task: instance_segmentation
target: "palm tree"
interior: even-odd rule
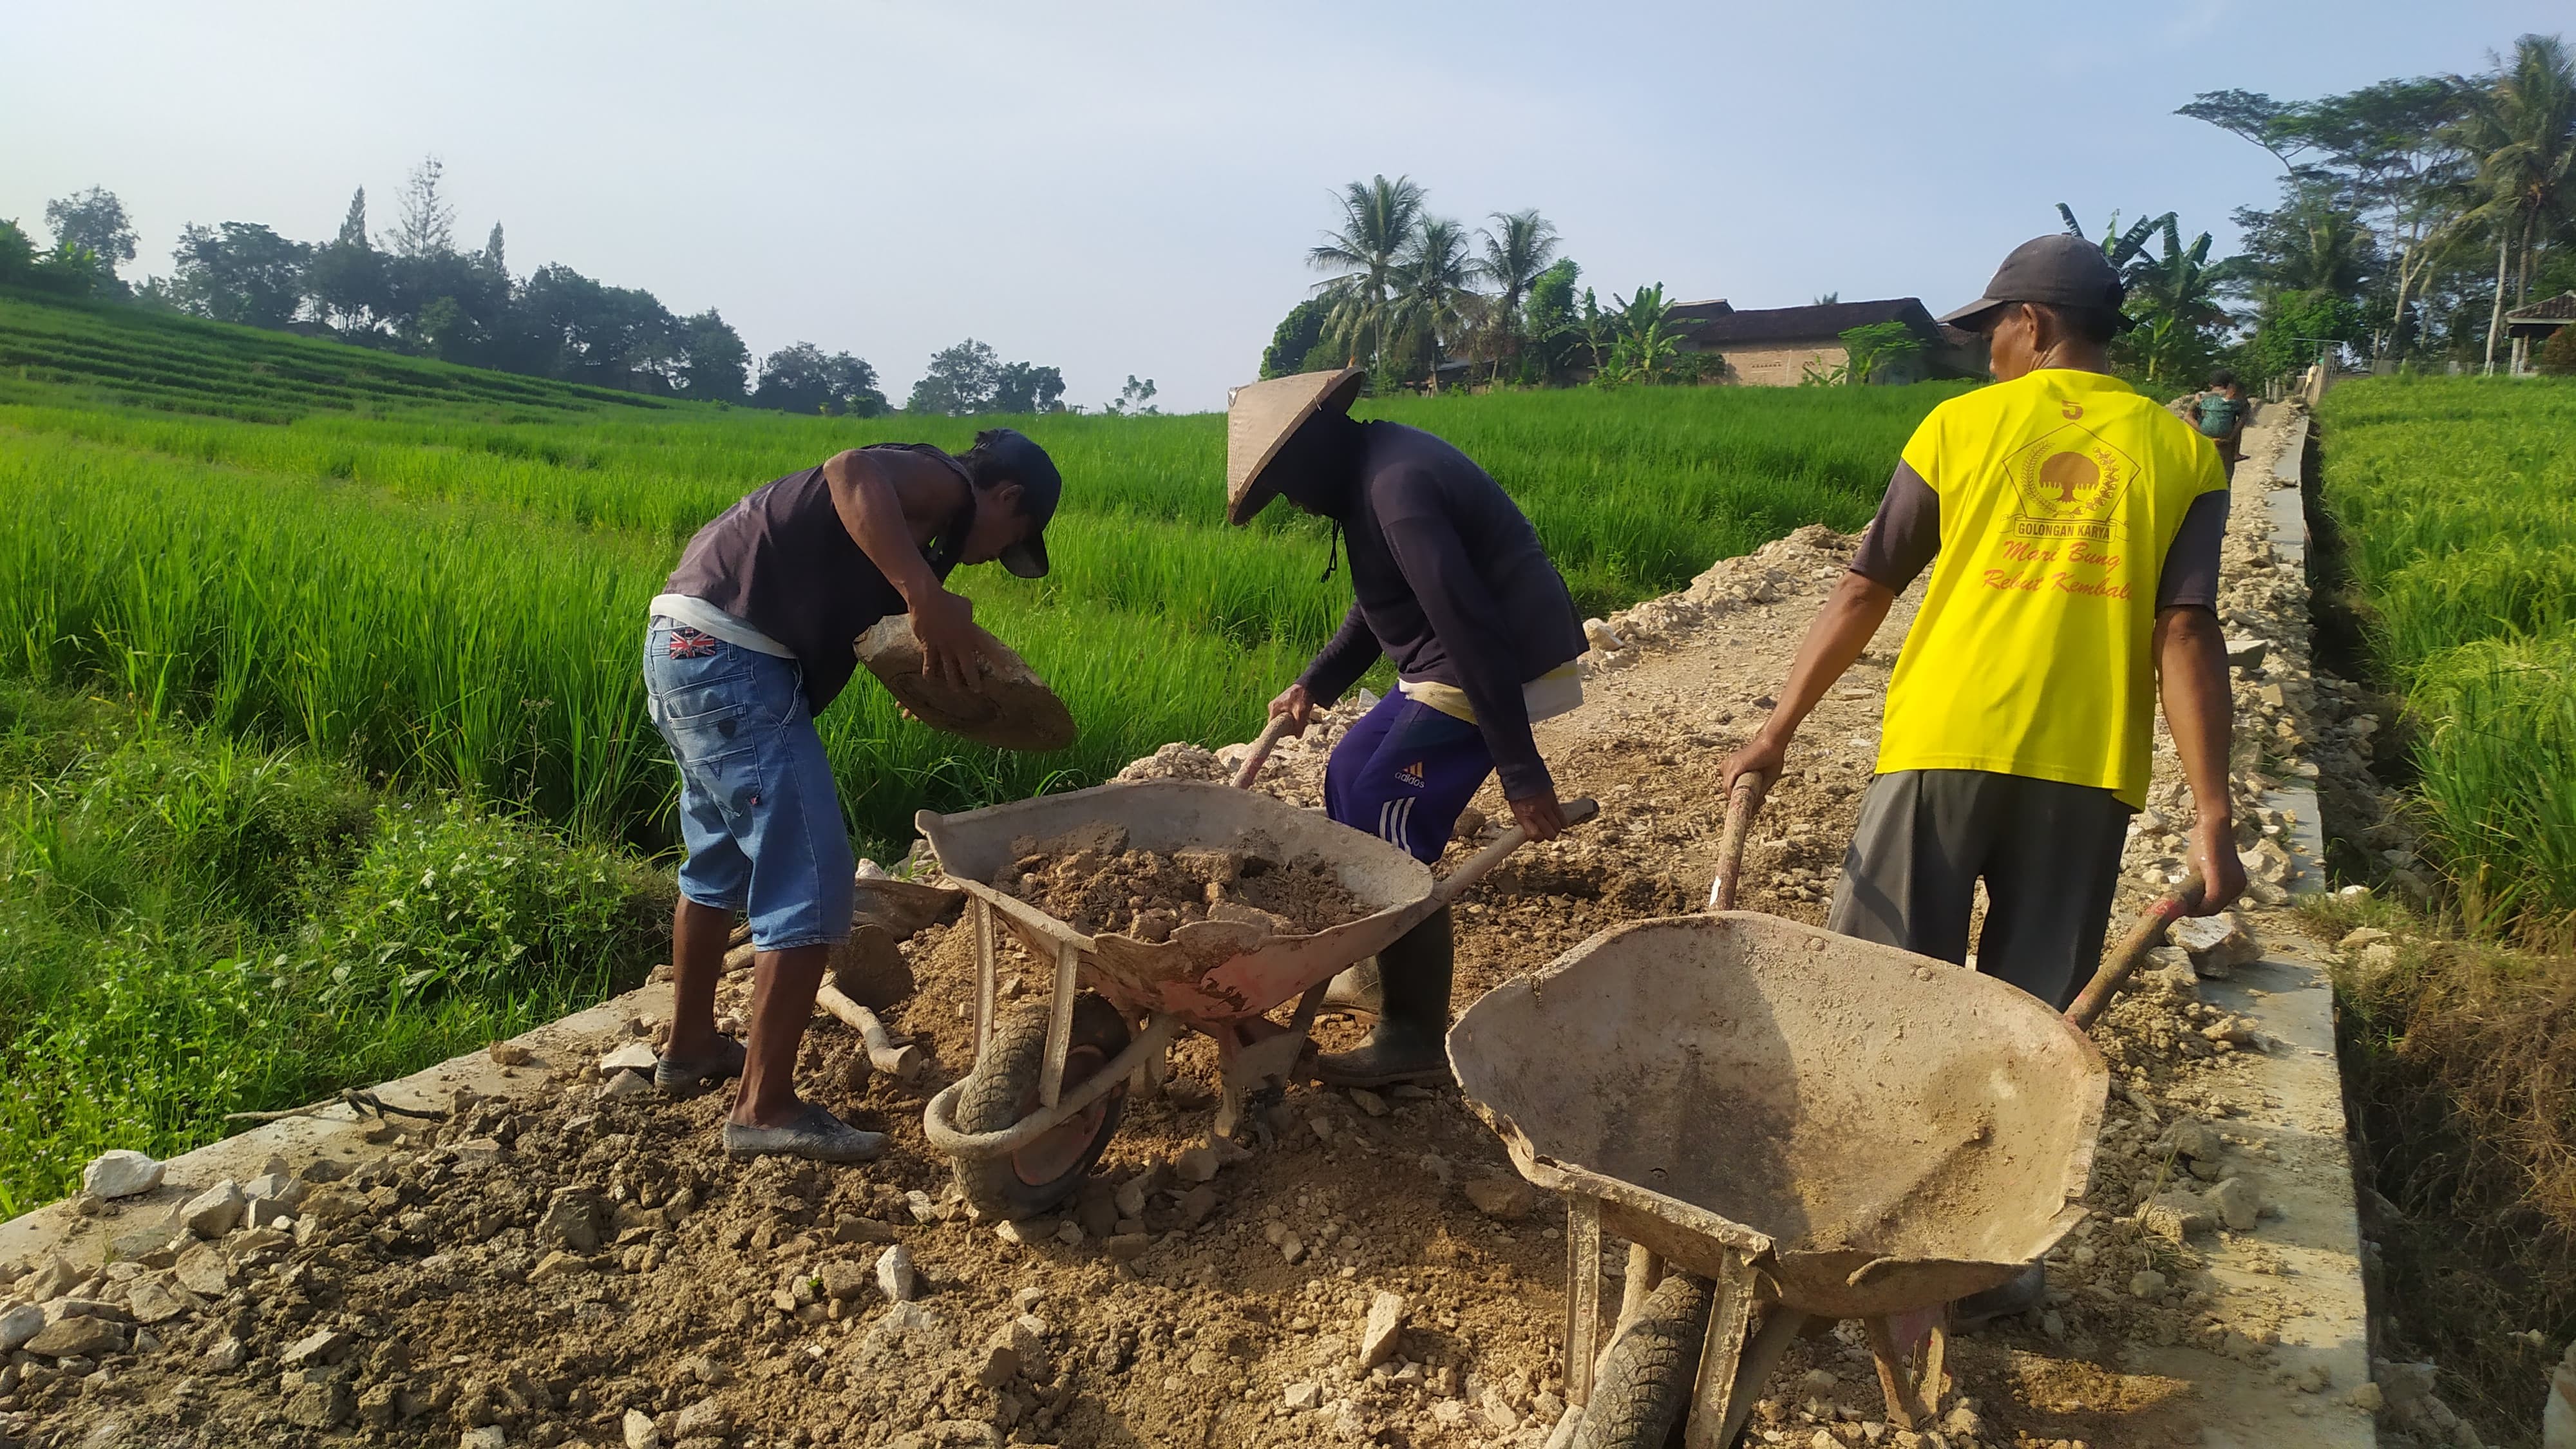
[[[2486,199],[2471,215],[2495,226],[2498,237],[2497,289],[2486,347],[2486,367],[2492,372],[2496,337],[2501,332],[2508,256],[2519,245],[2520,267],[2516,279],[2517,300],[2527,291],[2536,243],[2550,225],[2576,208],[2576,69],[2562,40],[2556,36],[2526,35],[2518,39],[2511,65],[2497,58],[2498,74],[2484,85],[2460,81],[2468,103],[2458,137],[2477,159],[2477,179]]]
[[[1309,264],[1316,270],[1340,273],[1315,287],[1330,306],[1324,337],[1345,347],[1346,365],[1358,366],[1364,354],[1373,360],[1385,336],[1394,275],[1420,221],[1426,192],[1404,176],[1390,182],[1381,173],[1368,182],[1349,182],[1337,198],[1344,212],[1342,228],[1324,234],[1324,242],[1310,249]]]
[[[1474,263],[1475,276],[1494,290],[1488,305],[1491,323],[1484,335],[1489,338],[1494,380],[1498,380],[1503,360],[1517,351],[1525,334],[1525,308],[1531,289],[1556,258],[1559,244],[1557,229],[1533,208],[1514,213],[1491,213],[1490,218],[1499,224],[1498,230],[1479,230],[1483,243],[1482,256]]]
[[[1449,218],[1423,218],[1399,262],[1394,281],[1396,290],[1388,309],[1388,336],[1399,344],[1398,356],[1427,357],[1434,392],[1447,343],[1464,333],[1484,299],[1472,290],[1478,268],[1470,254],[1464,226]]]

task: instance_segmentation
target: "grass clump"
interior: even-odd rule
[[[2359,925],[2391,931],[2389,950],[2373,959],[2355,952],[2335,973],[2343,1076],[2365,1183],[2364,1219],[2379,1250],[2373,1294],[2394,1341],[2380,1351],[2432,1360],[2441,1367],[2445,1400],[2482,1426],[2511,1428],[2515,1440],[2536,1440],[2543,1387],[2560,1346],[2576,1334],[2576,958],[2474,940],[2380,900],[2312,897],[2301,908],[2309,934],[2332,942]]]
[[[544,829],[452,805],[431,807],[373,791],[346,768],[304,752],[249,747],[212,730],[152,726],[120,706],[0,682],[0,1214],[18,1213],[70,1188],[87,1158],[114,1146],[167,1155],[222,1135],[225,1112],[296,1106],[348,1083],[383,1080],[551,1018],[638,978],[666,927],[669,882],[605,851],[568,845]]]

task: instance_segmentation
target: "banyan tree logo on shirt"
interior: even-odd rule
[[[2009,530],[2018,537],[2112,539],[2125,537],[2126,510],[2120,506],[2138,469],[2134,459],[2090,429],[2070,421],[2034,439],[2005,457],[2005,466],[2016,495],[2016,515]]]

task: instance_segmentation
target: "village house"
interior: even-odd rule
[[[2519,307],[2504,314],[2505,334],[2510,340],[2510,372],[2517,377],[2535,371],[2534,360],[2537,354],[2560,329],[2576,323],[2576,290]]]
[[[1901,324],[1922,344],[1917,354],[1875,371],[1871,382],[1895,384],[1931,379],[1984,376],[1987,370],[1983,338],[1961,329],[1938,324],[1917,298],[1906,298],[1761,309],[1736,309],[1722,299],[1681,303],[1670,314],[1681,333],[1683,351],[1720,354],[1726,362],[1725,381],[1744,385],[1797,386],[1811,376],[1833,377],[1851,361],[1843,335],[1855,328],[1891,322]]]

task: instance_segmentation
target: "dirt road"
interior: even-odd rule
[[[175,1186],[85,1220],[57,1209],[51,1251],[21,1255],[1,1289],[59,1318],[96,1313],[82,1352],[17,1355],[0,1373],[0,1437],[35,1446],[310,1444],[741,1446],[1540,1444],[1561,1412],[1562,1212],[1524,1187],[1455,1093],[1294,1091],[1268,1122],[1276,1141],[1239,1161],[1204,1154],[1213,1053],[1193,1042],[1165,1096],[1133,1105],[1094,1186],[1065,1218],[1001,1227],[970,1220],[919,1131],[922,1100],[969,1064],[964,933],[934,926],[905,946],[920,987],[896,1019],[940,1064],[911,1088],[858,1072],[853,1034],[818,1020],[800,1069],[807,1093],[896,1139],[884,1162],[853,1170],[728,1162],[712,1149],[717,1101],[670,1104],[597,1065],[601,1052],[650,1036],[667,996],[640,992],[627,1037],[538,1033],[529,1063],[474,1072],[484,1097],[410,1136],[335,1129],[292,1159],[291,1226],[240,1230],[174,1254],[167,1244]],[[2207,1272],[2211,1227],[2137,1211],[2193,1172],[2264,1156],[2260,1135],[2217,1128],[2263,1040],[2238,1014],[2204,1003],[2187,965],[2165,970],[2112,1013],[2104,1038],[2118,1081],[2086,1224],[2053,1261],[2053,1306],[1956,1344],[1957,1409],[1936,1437],[1942,1444],[2190,1444],[2232,1411],[2152,1353],[2179,1345],[2269,1382],[2300,1368],[2279,1346],[2294,1303],[2218,1284]],[[1627,645],[1596,661],[1584,708],[1538,731],[1564,790],[1602,800],[1599,823],[1499,869],[1461,908],[1459,1004],[1616,922],[1697,908],[1716,862],[1719,762],[1759,718],[1819,597],[1841,573],[1852,541],[1810,528],[1612,621]],[[1806,727],[1748,855],[1745,906],[1818,922],[1874,760],[1879,703],[1911,604]],[[1928,1445],[1888,1426],[1855,1329],[1795,1349],[1754,1421],[1764,1443]],[[1321,740],[1282,754],[1267,787],[1315,803]],[[1385,1294],[1399,1299],[1400,1330],[1375,1368],[1361,1367],[1364,1325]],[[2138,899],[2164,876],[2162,823],[2137,839]],[[893,1303],[879,1280],[896,1247],[909,1261],[912,1297]],[[1152,769],[1209,774],[1214,758],[1176,748]],[[1328,1021],[1328,1048],[1357,1029]]]

